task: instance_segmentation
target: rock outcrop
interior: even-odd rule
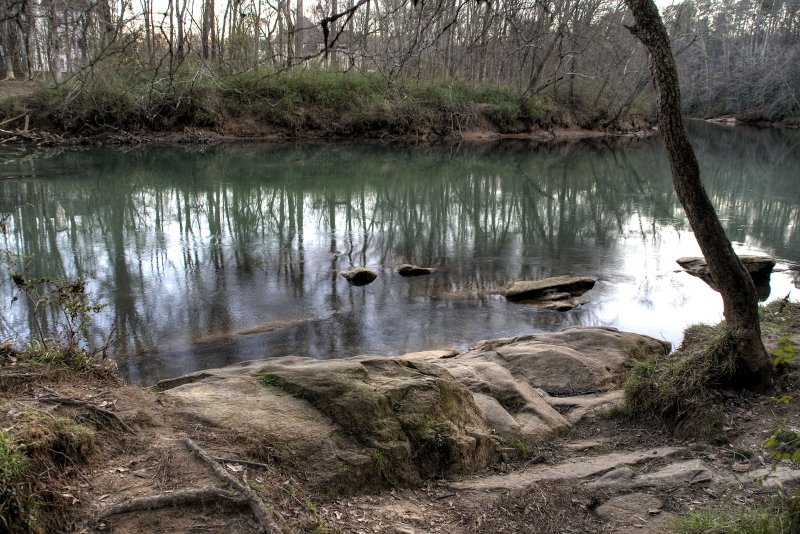
[[[669,350],[669,344],[648,337],[605,328],[574,328],[553,334],[541,334],[480,342],[475,348],[461,354],[450,351],[428,351],[391,358],[368,356],[326,361],[289,357],[250,362],[201,372],[160,383],[165,395],[179,402],[180,410],[186,418],[200,421],[223,432],[256,441],[269,449],[269,455],[313,471],[316,490],[325,493],[346,493],[349,488],[363,491],[386,485],[413,484],[434,476],[473,473],[491,464],[520,442],[533,442],[562,431],[593,410],[619,402],[622,395],[613,390],[615,377],[630,358],[643,352]]]
[[[255,436],[269,449],[271,455],[295,465],[304,465],[314,475],[316,490],[322,493],[340,494],[395,484],[414,484],[431,477],[480,470],[495,461],[497,446],[470,392],[441,367],[425,362],[392,358],[366,357],[321,361],[295,357],[273,359],[258,361],[212,370],[184,377],[180,386],[166,390],[165,394],[180,402],[183,415],[234,435]],[[169,381],[161,386],[169,388]]]
[[[610,390],[613,385],[613,380],[624,364],[637,354],[656,352],[667,353],[671,347],[669,343],[646,336],[624,332],[609,327],[572,327],[553,334],[539,334],[478,342],[475,348],[449,361],[493,362],[499,364],[518,380],[552,395],[582,395]]]

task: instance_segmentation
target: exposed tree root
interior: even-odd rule
[[[264,463],[246,460],[230,458],[216,457],[212,458],[218,462],[237,464],[254,467],[265,468],[267,469],[271,467],[270,465]]]
[[[123,429],[132,434],[136,434],[136,432],[120,419],[114,412],[101,408],[93,403],[74,398],[51,395],[41,396],[36,398],[38,401],[80,406],[85,407],[119,424]]]
[[[239,494],[212,487],[206,487],[198,489],[183,489],[170,493],[153,496],[130,499],[111,506],[99,513],[99,518],[105,518],[113,515],[138,511],[144,511],[176,506],[223,501],[232,504],[249,504],[248,499]]]
[[[100,512],[98,517],[102,519],[110,516],[129,512],[144,511],[174,506],[188,505],[213,502],[224,502],[231,504],[248,505],[251,509],[259,526],[259,532],[267,534],[283,534],[273,517],[272,513],[255,491],[246,484],[241,482],[227,471],[224,467],[189,438],[182,438],[184,443],[198,458],[211,467],[216,476],[235,490],[234,492],[212,487],[206,487],[198,489],[184,489],[164,494],[127,500],[112,506]],[[42,399],[56,402],[61,397],[47,397]]]
[[[203,461],[210,466],[216,475],[230,486],[242,494],[249,502],[251,508],[254,515],[260,526],[260,531],[269,534],[281,534],[282,531],[273,518],[271,512],[255,491],[247,485],[243,484],[194,442],[194,441],[187,437],[182,440],[188,448]]]

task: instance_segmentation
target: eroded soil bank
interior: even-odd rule
[[[798,418],[798,362],[786,369],[771,396],[721,391],[717,409],[726,419],[718,434],[689,438],[687,432],[666,430],[659,422],[613,417],[624,395],[619,388],[627,370],[646,353],[669,350],[660,340],[606,328],[571,328],[558,333],[485,341],[461,354],[444,349],[395,357],[366,356],[326,362],[294,357],[257,361],[201,372],[161,383],[157,391],[126,385],[113,373],[92,365],[65,367],[59,362],[29,364],[9,350],[0,369],[0,425],[29,459],[29,477],[18,489],[34,488],[37,500],[3,512],[13,519],[28,518],[33,531],[132,532],[527,532],[669,532],[677,515],[712,504],[738,508],[797,487],[800,471],[792,462],[774,463],[762,444],[772,430]],[[766,329],[769,347],[796,342],[796,318],[784,317],[782,329]],[[789,396],[787,403],[775,403],[775,397]]]

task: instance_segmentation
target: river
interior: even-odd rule
[[[205,368],[251,359],[295,354],[325,359],[361,354],[392,354],[443,347],[463,349],[482,339],[556,330],[571,325],[610,325],[679,343],[685,326],[697,322],[721,320],[721,298],[698,279],[680,271],[674,259],[700,252],[672,189],[666,158],[659,139],[541,144],[520,141],[451,145],[425,145],[335,142],[67,149],[0,148],[0,211],[5,228],[3,249],[26,256],[28,276],[86,276],[92,297],[106,305],[94,321],[91,338],[97,345],[113,330],[115,340],[111,353],[126,378],[144,384]],[[694,122],[690,129],[708,191],[738,252],[774,255],[778,260],[770,298],[798,295],[800,252],[800,132],[723,126]],[[599,279],[583,306],[561,313],[506,301],[499,292],[514,281],[562,274],[589,275]],[[25,298],[12,303],[14,285],[5,277],[0,286],[2,336],[22,340],[31,332],[33,315]],[[362,287],[351,287],[338,273],[353,266],[366,266],[380,273],[375,283]],[[395,270],[403,262],[438,268],[432,276],[403,279]]]

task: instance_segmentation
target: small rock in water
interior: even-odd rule
[[[771,291],[770,282],[770,276],[776,263],[775,259],[769,256],[739,255],[738,257],[750,275],[755,285],[759,301],[765,301],[769,296]],[[701,279],[716,291],[720,291],[717,286],[703,257],[681,257],[675,261],[688,273]]]
[[[354,268],[348,271],[344,271],[340,273],[350,284],[357,286],[364,286],[374,281],[377,277],[377,273],[369,269],[362,267]]]
[[[525,300],[541,300],[543,297],[560,293],[568,293],[572,296],[577,296],[581,295],[592,288],[595,284],[596,280],[594,278],[582,276],[560,276],[532,281],[517,281],[511,287],[506,290],[505,295],[507,299],[516,301]]]
[[[541,307],[544,309],[551,310],[560,312],[564,312],[569,311],[575,308],[577,306],[573,303],[568,301],[560,301],[556,302],[552,302]]]
[[[398,274],[405,277],[413,277],[432,274],[436,270],[433,268],[425,267],[421,267],[416,265],[410,264],[402,264],[398,269]]]

